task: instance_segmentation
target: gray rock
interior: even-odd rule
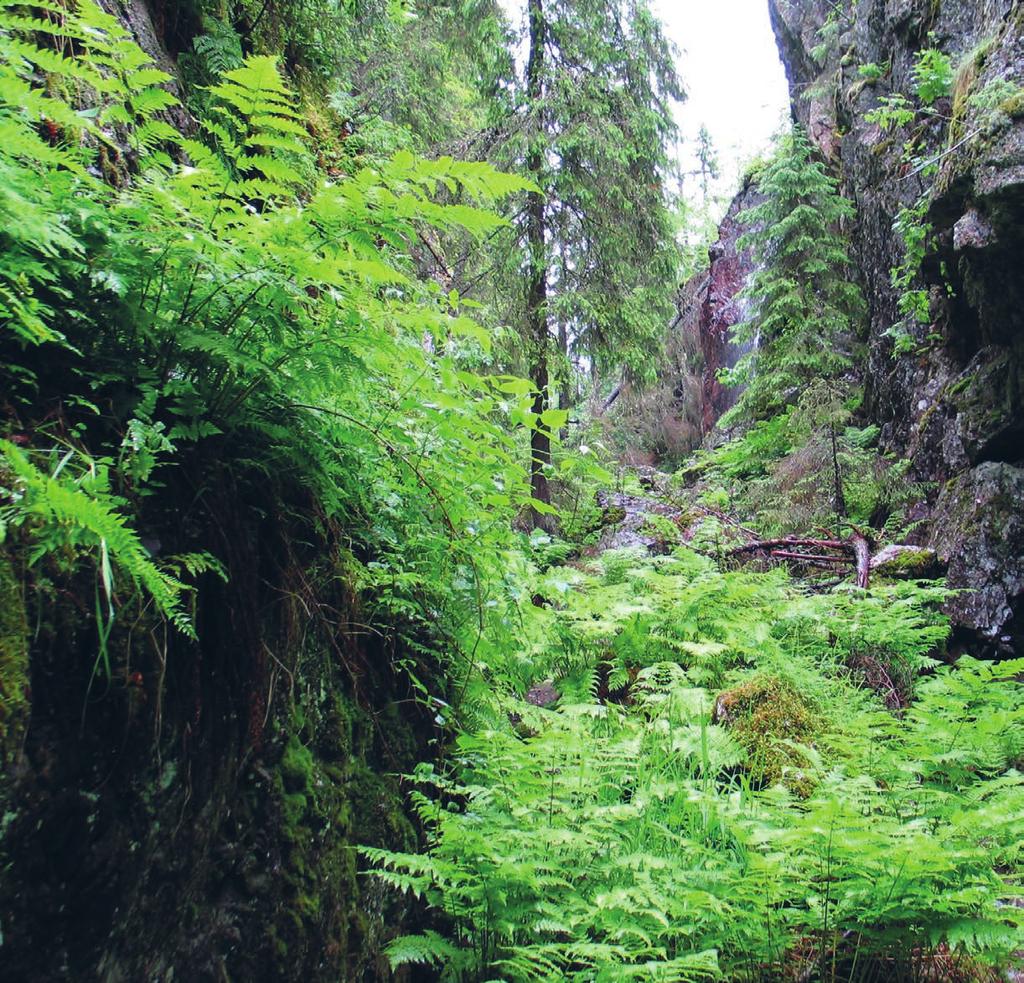
[[[937,500],[931,544],[940,561],[948,565],[948,586],[964,591],[947,603],[947,612],[955,625],[974,633],[986,647],[1005,653],[1020,651],[1024,638],[1024,513],[1024,469],[1000,462],[986,462],[948,482]]]
[[[971,208],[954,224],[953,237],[954,250],[958,252],[967,249],[982,249],[994,242],[996,238],[995,231],[990,223],[980,215],[976,209]]]
[[[1024,641],[1024,610],[1017,616],[1024,577],[1024,477],[1024,137],[1024,8],[1018,0],[885,0],[836,6],[823,0],[769,0],[770,16],[789,81],[794,115],[826,150],[838,141],[838,160],[830,167],[859,212],[848,233],[869,306],[867,365],[859,366],[865,380],[864,413],[880,427],[880,448],[913,461],[913,475],[943,489],[932,511],[935,526],[923,535],[949,565],[950,585],[965,592],[949,602],[949,612],[964,641],[988,651],[1006,651]],[[915,62],[922,47],[939,47],[959,70],[956,84],[932,120],[919,115],[912,132],[917,158],[935,162],[935,175],[919,171],[905,158],[905,133],[882,132],[864,117],[888,94],[915,92]],[[926,292],[930,302],[928,323],[918,324],[904,317],[890,271],[905,261],[905,246],[893,223],[902,210],[913,206],[924,192],[928,197],[927,221],[934,233],[912,287]],[[831,136],[817,101],[800,98],[807,90],[834,95],[836,130]],[[821,29],[838,14],[844,43],[817,48]],[[895,355],[890,330],[896,323],[915,338],[912,350]],[[888,67],[879,85],[863,85],[857,66],[874,63]],[[987,91],[1001,100],[974,98]]]
[[[603,530],[597,545],[598,552],[626,548],[641,547],[655,554],[667,552],[674,543],[665,543],[649,521],[650,516],[659,516],[677,524],[683,513],[681,509],[664,501],[652,497],[633,495],[625,493],[603,493],[598,493],[598,503],[603,509]]]
[[[900,578],[917,578],[926,577],[934,573],[939,566],[935,550],[929,548],[909,545],[890,545],[881,550],[871,558],[870,565],[871,571],[881,576]]]
[[[533,705],[544,708],[552,706],[558,702],[560,698],[560,694],[555,688],[552,680],[545,680],[545,681],[532,687],[526,694],[525,701]]]
[[[1024,349],[989,346],[979,351],[960,375],[948,385],[946,400],[955,414],[947,429],[945,440],[956,440],[971,465],[987,460],[1018,460],[1024,457]],[[955,459],[954,448],[947,447],[947,457]]]

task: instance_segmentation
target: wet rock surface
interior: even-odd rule
[[[937,503],[932,543],[941,561],[949,564],[949,583],[964,590],[948,602],[947,610],[962,632],[971,632],[984,647],[995,654],[1011,654],[1022,651],[1024,644],[1024,516],[1020,503],[1024,502],[1024,470],[1004,463],[988,462],[951,480],[943,490]]]

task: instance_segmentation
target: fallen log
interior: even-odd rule
[[[728,554],[735,556],[752,553],[765,552],[774,557],[794,562],[803,562],[815,565],[835,563],[855,563],[857,586],[865,589],[869,586],[870,570],[870,545],[866,537],[855,528],[848,540],[832,540],[789,537],[778,539],[756,541],[733,548]],[[846,554],[840,557],[798,552],[802,549],[834,550]]]
[[[848,550],[852,547],[849,541],[814,539],[804,539],[793,537],[788,537],[779,539],[760,540],[733,548],[729,553],[734,554],[792,547],[803,547],[825,549]]]
[[[790,551],[772,550],[771,555],[776,558],[797,560],[804,562],[843,564],[854,562],[854,558],[847,556],[830,556],[819,554],[806,554]]]

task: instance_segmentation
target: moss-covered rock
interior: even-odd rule
[[[804,770],[806,762],[802,754],[788,743],[809,744],[820,726],[817,714],[792,683],[775,675],[758,675],[720,694],[716,702],[714,716],[715,722],[729,727],[748,753],[748,772],[756,783],[766,786],[781,782],[798,794],[806,795],[813,789],[811,780]]]
[[[881,550],[871,558],[870,564],[872,575],[894,579],[919,579],[934,576],[939,570],[938,558],[934,550],[924,547],[904,545],[890,545]]]
[[[948,613],[961,629],[975,633],[983,645],[1009,653],[1017,651],[1024,640],[1024,627],[1021,614],[1024,585],[1024,469],[1003,462],[986,462],[948,482],[936,503],[936,520],[930,543],[942,561],[948,564],[948,586],[961,590],[947,604]]]

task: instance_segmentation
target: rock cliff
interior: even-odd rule
[[[709,267],[707,271],[694,277],[683,291],[690,297],[689,305],[681,309],[681,330],[697,337],[703,360],[701,380],[702,394],[702,428],[706,434],[721,415],[734,404],[738,391],[723,385],[718,379],[718,370],[735,366],[743,350],[729,342],[730,328],[743,319],[746,301],[739,295],[753,269],[753,261],[749,251],[739,250],[738,240],[747,228],[738,221],[739,214],[763,201],[752,180],[747,179],[731,204],[719,228],[719,238],[709,251]]]
[[[769,0],[771,19],[790,85],[793,117],[804,126],[858,209],[851,244],[869,306],[868,357],[863,369],[866,414],[881,427],[882,447],[912,459],[915,476],[933,487],[923,539],[949,562],[950,586],[967,590],[949,605],[961,641],[989,654],[1019,652],[1024,641],[1024,543],[1020,491],[1024,486],[1024,117],[1024,4],[1014,0]],[[714,372],[732,358],[722,339],[735,318],[735,295],[749,271],[749,260],[736,253],[735,215],[751,192],[745,187],[728,215],[713,254],[705,303],[692,329],[699,334],[706,362],[703,399],[706,425],[718,417],[731,402],[714,381]],[[921,105],[915,69],[923,51],[939,51],[950,60],[952,83],[930,108]],[[926,234],[920,262],[910,261],[897,220],[913,211]],[[891,97],[906,96],[911,120],[884,128],[872,115]],[[918,290],[923,314],[918,319],[900,310],[900,294]],[[908,281],[895,288],[891,271],[903,265]]]

